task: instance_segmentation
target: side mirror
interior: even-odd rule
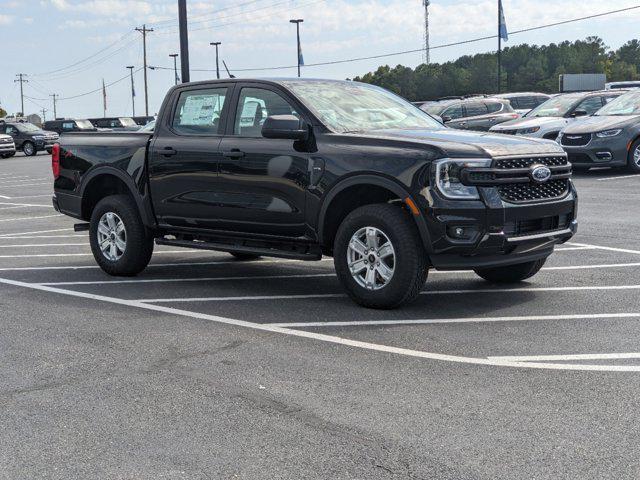
[[[575,118],[578,117],[588,116],[588,112],[584,110],[574,110],[576,111],[572,112],[571,116]]]
[[[307,140],[309,136],[309,130],[307,124],[301,119],[293,115],[273,115],[267,117],[262,126],[262,135],[264,138],[275,139]]]
[[[443,124],[451,121],[452,119],[452,117],[448,115],[445,115],[441,117],[441,119]]]

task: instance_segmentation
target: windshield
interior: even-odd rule
[[[131,118],[125,117],[123,118],[119,118],[120,121],[123,127],[133,127],[137,126],[136,122]]]
[[[32,132],[36,132],[40,131],[40,128],[30,123],[19,123],[14,126],[21,132],[25,132],[27,133]]]
[[[76,120],[76,123],[79,129],[94,129],[94,127],[92,123],[90,121],[86,120]]]
[[[572,95],[570,96],[563,96],[561,95],[550,99],[541,104],[526,115],[528,117],[562,117],[567,114],[578,99],[578,97]]]
[[[617,116],[636,115],[640,115],[640,92],[631,92],[616,98],[599,110],[595,115],[598,116]]]
[[[154,130],[156,121],[154,120],[153,120],[139,130],[141,132],[153,132]]]
[[[339,133],[364,132],[382,129],[439,129],[445,127],[421,110],[407,101],[381,88],[371,85],[352,82],[335,82],[315,81],[295,82],[285,83],[318,117],[323,123],[333,131]]]

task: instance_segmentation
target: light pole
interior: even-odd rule
[[[217,79],[220,79],[219,60],[219,45],[221,45],[221,42],[211,42],[210,44],[211,46],[215,46],[216,54],[216,69]]]
[[[130,70],[131,84],[132,105],[132,109],[133,115],[131,115],[135,117],[135,90],[133,72],[134,66],[127,66],[126,68]]]
[[[179,54],[170,54],[169,56],[173,58],[174,62],[174,69],[175,81],[175,85],[178,85],[179,81],[179,78],[177,68],[177,56],[178,58]]]
[[[189,54],[188,39],[188,31],[187,8],[186,0],[178,0],[179,26],[181,69],[181,75],[182,81],[186,83],[190,82]]]
[[[296,23],[297,41],[297,61],[298,77],[302,76],[301,75],[301,71],[300,66],[304,63],[303,60],[301,47],[300,40],[300,23],[302,23],[305,21],[302,19],[291,19],[290,23]]]

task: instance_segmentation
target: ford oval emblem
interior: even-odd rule
[[[531,178],[537,183],[544,183],[548,181],[551,177],[552,173],[548,167],[541,165],[532,167],[531,173]]]

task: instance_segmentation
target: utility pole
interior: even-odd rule
[[[216,56],[216,69],[217,79],[220,79],[219,60],[219,45],[221,45],[221,42],[211,42],[210,44],[211,46],[215,46]]]
[[[53,101],[53,108],[54,120],[57,119],[57,97],[59,97],[59,95],[57,94],[51,94],[50,96],[52,97]]]
[[[13,82],[15,83],[19,82],[20,84],[21,106],[21,116],[24,116],[24,101],[23,84],[28,82],[29,81],[24,78],[28,75],[21,73],[16,75],[16,77],[19,77]]]
[[[424,59],[426,64],[430,64],[430,43],[429,20],[429,12],[430,0],[423,0],[423,5],[425,10],[424,17],[425,28],[424,37],[425,50],[424,55]]]
[[[182,81],[186,83],[190,82],[189,53],[188,40],[188,30],[187,9],[186,0],[178,0],[179,26],[180,49],[181,63],[181,71]]]
[[[179,78],[177,68],[177,57],[180,55],[178,54],[170,54],[169,56],[173,58],[174,64],[174,75],[175,85],[178,85],[179,81]]]
[[[302,19],[292,19],[289,23],[296,23],[297,39],[297,63],[298,77],[301,77],[301,64],[303,64],[302,53],[300,39],[300,23],[302,23],[305,21]]]
[[[47,110],[44,108],[43,107],[41,111],[42,115],[42,122],[44,123],[46,120],[46,114]]]
[[[147,54],[146,39],[147,33],[153,32],[155,30],[146,28],[146,24],[141,28],[134,29],[142,34],[143,38],[143,54],[144,72],[145,94],[145,115],[147,116],[149,115],[148,94],[148,83],[147,60]]]
[[[133,71],[135,67],[133,66],[127,66],[126,68],[130,70],[131,84],[132,105],[132,116],[135,117],[135,87],[134,82]]]

